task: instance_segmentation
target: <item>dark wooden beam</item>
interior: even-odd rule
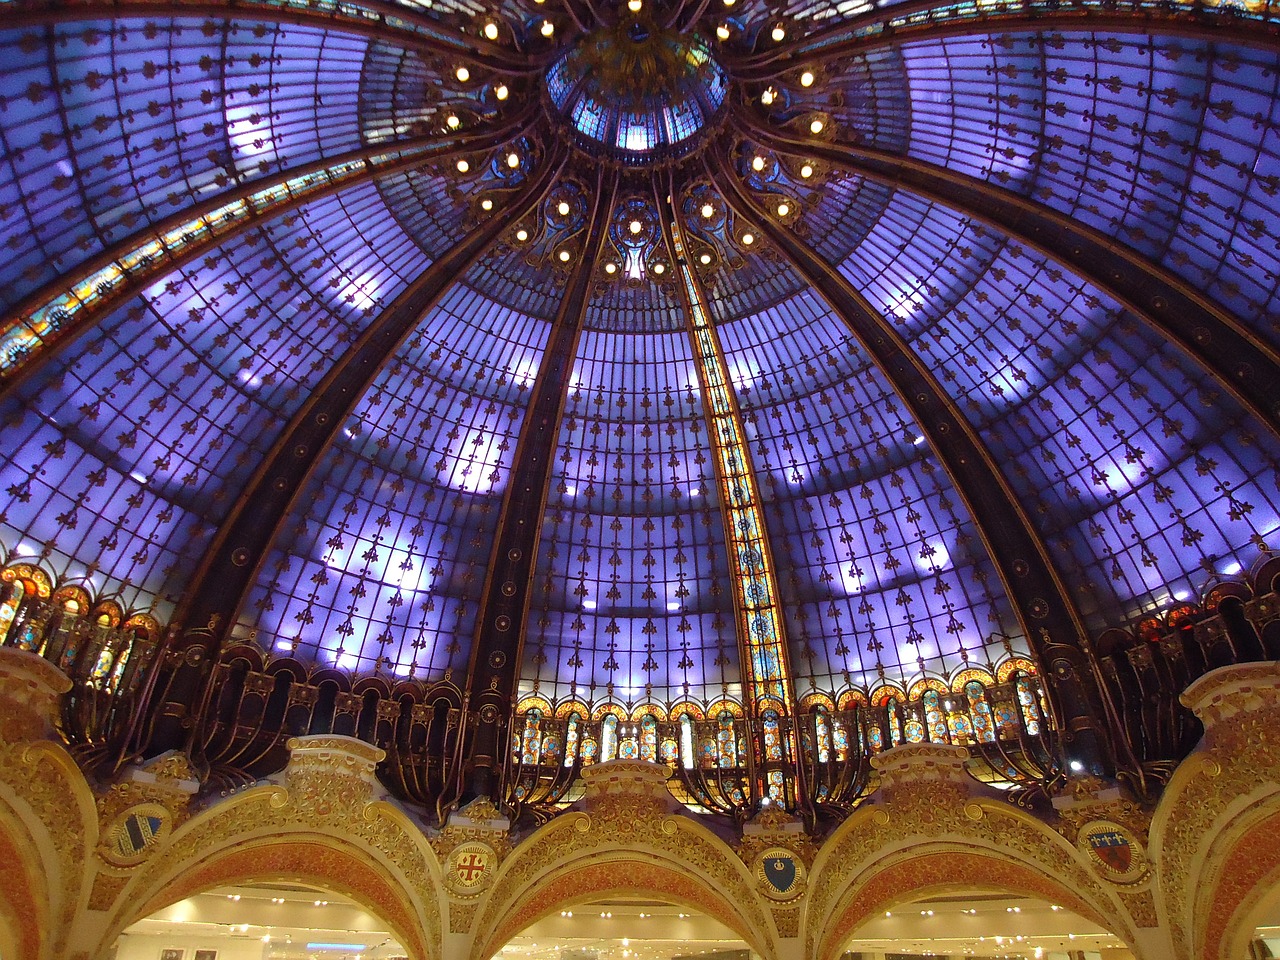
[[[707,163],[710,176],[726,202],[744,222],[752,224],[830,306],[882,372],[953,481],[998,572],[1033,652],[1054,681],[1047,685],[1064,736],[1065,759],[1077,761],[1094,774],[1113,774],[1116,761],[1103,721],[1105,707],[1084,648],[1086,637],[1082,619],[1050,558],[1047,548],[978,432],[895,328],[835,269],[772,217],[748,192],[724,155],[718,154]]]
[[[465,705],[472,729],[465,797],[487,795],[500,802],[500,773],[522,656],[541,521],[546,505],[548,484],[577,345],[607,235],[620,173],[596,164],[596,181],[584,241],[576,256],[536,377],[528,412],[522,426],[494,540],[471,653]]]

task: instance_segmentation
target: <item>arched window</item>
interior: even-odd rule
[[[576,758],[579,742],[579,715],[575,712],[570,715],[567,722],[565,749],[563,763],[566,767],[571,766]]]
[[[783,757],[783,752],[778,715],[775,710],[769,709],[763,712],[762,719],[765,758],[769,761],[781,761]]]
[[[943,712],[941,696],[937,690],[929,689],[921,696],[930,740],[937,743],[949,743],[949,738],[946,720]]]
[[[722,768],[732,768],[738,765],[737,739],[736,739],[732,714],[727,711],[720,713],[716,737],[717,755],[718,765]]]
[[[616,716],[610,714],[605,716],[602,723],[601,741],[601,761],[608,761],[617,758],[618,741],[617,732],[618,720]]]
[[[975,738],[983,742],[994,742],[996,737],[993,720],[990,707],[986,699],[985,689],[980,682],[973,680],[965,684],[964,691],[968,702]]]
[[[1041,728],[1040,720],[1041,716],[1035,690],[1029,677],[1025,675],[1019,675],[1016,680],[1016,687],[1018,699],[1022,712],[1025,727],[1028,734],[1034,736],[1039,735]]]
[[[829,718],[825,707],[818,705],[814,711],[814,725],[817,754],[816,758],[818,763],[830,763],[831,747],[831,735]]]
[[[657,762],[658,758],[657,745],[657,719],[651,714],[645,714],[640,721],[640,759],[650,762]]]
[[[541,712],[536,708],[532,708],[525,714],[525,724],[522,740],[521,763],[525,765],[538,765],[540,758],[541,739],[540,730],[540,722]]]
[[[899,745],[902,741],[902,737],[899,708],[896,699],[889,698],[887,705],[887,710],[889,731],[893,746]]]

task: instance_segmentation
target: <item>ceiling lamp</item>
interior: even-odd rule
[[[782,24],[779,23],[773,27],[771,34],[772,38],[775,42],[780,42],[785,39],[786,34],[785,29]]]
[[[709,219],[714,215],[714,206],[710,203],[704,203],[700,210],[702,217]]]
[[[784,217],[788,215],[790,211],[789,204],[784,202],[777,205],[777,213],[779,217]]]
[[[486,198],[482,200],[481,205],[482,209],[486,211],[490,211],[493,207],[493,203],[491,199]]]
[[[554,24],[549,20],[544,20],[540,29],[542,36],[549,38],[554,34]]]
[[[528,238],[528,233],[525,229],[521,229],[517,231],[515,236],[516,240],[521,243],[525,242]]]
[[[571,255],[568,249],[562,249],[559,253],[559,258],[561,262],[569,262]]]
[[[561,201],[558,205],[557,210],[560,216],[567,216],[571,210],[569,203],[565,201]]]
[[[704,265],[709,265],[712,259],[710,255],[704,252],[700,257],[700,263]]]
[[[509,168],[514,169],[518,168],[520,161],[519,155],[515,152],[512,152],[507,155],[506,161]]]
[[[748,232],[743,234],[741,238],[741,241],[743,245],[749,246],[754,243],[754,235]]]
[[[509,88],[504,84],[499,84],[494,91],[495,95],[498,100],[505,100],[509,94]]]
[[[627,7],[633,13],[638,13],[642,8],[642,0],[628,0]]]
[[[754,171],[759,172],[763,170],[765,165],[765,159],[761,156],[758,155],[753,158],[751,166]]]
[[[665,272],[665,265],[662,263],[656,263],[653,267],[654,274],[661,275]]]
[[[729,27],[725,24],[721,24],[716,29],[717,37],[721,40],[728,40],[730,36],[730,32]]]
[[[497,25],[492,22],[485,24],[484,30],[484,34],[486,38],[492,41],[497,39],[499,31]]]
[[[811,133],[816,135],[821,133],[825,127],[824,122],[820,119],[815,119],[811,122],[810,127]]]
[[[629,229],[632,234],[638,234],[642,231],[643,227],[642,223],[638,220],[632,220],[629,224]]]
[[[806,70],[801,75],[800,82],[803,87],[811,87],[815,80],[814,72]]]
[[[606,273],[611,275],[617,272],[617,265],[612,262],[606,263],[604,268]]]
[[[800,172],[801,177],[807,179],[811,177],[814,171],[812,165],[806,164],[801,167]]]
[[[470,74],[468,68],[464,66],[459,66],[456,71],[456,76],[459,81],[465,83],[470,79]]]
[[[447,126],[451,129],[457,129],[460,124],[460,119],[455,115],[450,115],[446,120]]]
[[[770,87],[765,89],[761,95],[761,103],[766,106],[770,105],[774,102],[775,96],[775,92],[772,87]]]
[[[456,164],[456,167],[459,173],[466,173],[470,169],[468,161],[464,159],[459,159]]]

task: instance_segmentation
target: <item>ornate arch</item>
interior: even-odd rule
[[[298,880],[348,897],[386,922],[413,959],[426,960],[435,956],[433,945],[426,944],[418,914],[401,882],[382,864],[361,850],[335,836],[309,832],[294,833],[265,837],[227,848],[213,855],[177,864],[146,899],[125,898],[120,902],[142,904],[116,920],[115,926],[120,929],[182,899],[224,885],[278,879]]]
[[[1209,893],[1207,908],[1196,913],[1203,918],[1202,929],[1197,931],[1195,955],[1210,960],[1229,960],[1246,955],[1248,942],[1254,927],[1252,915],[1263,899],[1280,884],[1280,846],[1274,842],[1280,827],[1280,809],[1272,804],[1269,815],[1249,817],[1253,826],[1238,832],[1237,840],[1214,859],[1211,875],[1207,877]]]
[[[939,843],[913,847],[903,855],[872,867],[845,891],[817,941],[820,949],[817,960],[832,960],[840,955],[840,947],[854,930],[875,914],[938,891],[958,888],[1037,896],[1047,901],[1062,905],[1108,929],[1115,927],[1089,903],[1063,882],[1044,870],[1019,861],[999,850],[955,843]]]
[[[698,874],[702,872],[692,865],[638,850],[584,852],[546,874],[536,874],[530,883],[521,886],[514,898],[505,900],[496,925],[489,929],[477,928],[470,957],[475,960],[496,954],[503,944],[535,922],[560,910],[603,896],[639,893],[702,912],[734,931],[758,952],[765,953],[767,942],[734,904]],[[484,917],[493,917],[493,910],[487,910]]]
[[[0,955],[32,958],[45,957],[44,931],[51,929],[49,891],[45,882],[46,876],[40,864],[32,862],[35,844],[5,803],[0,802],[0,882],[6,894],[0,898]]]

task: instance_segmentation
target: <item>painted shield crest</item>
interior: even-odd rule
[[[1099,859],[1117,873],[1126,873],[1132,864],[1132,847],[1127,839],[1115,831],[1099,830],[1089,835],[1088,840]]]
[[[795,883],[797,876],[796,864],[794,858],[790,856],[775,856],[764,859],[763,865],[766,879],[779,893],[787,893]]]
[[[1108,880],[1124,884],[1139,881],[1147,872],[1147,861],[1140,842],[1129,829],[1113,821],[1099,820],[1087,824],[1082,828],[1078,840],[1079,847],[1090,859],[1095,869]]]
[[[772,899],[779,900],[789,900],[799,895],[804,889],[805,873],[803,865],[792,850],[780,847],[764,850],[757,862],[756,873],[762,892]]]

